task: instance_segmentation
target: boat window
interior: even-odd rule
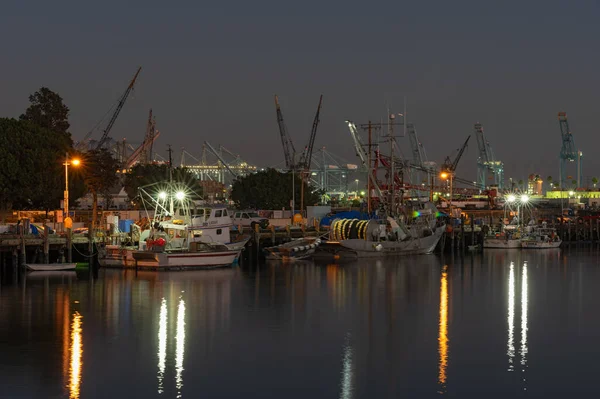
[[[228,214],[227,210],[223,210],[223,216],[228,216]]]
[[[244,213],[243,216],[244,219],[249,219],[250,218],[247,213]]]
[[[222,229],[217,229],[216,232],[217,235],[221,235],[222,233]]]
[[[219,210],[215,211],[215,217],[221,217],[222,215],[222,210]]]

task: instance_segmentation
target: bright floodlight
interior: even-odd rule
[[[185,193],[181,191],[178,191],[176,194],[176,199],[181,200],[183,200],[185,197]]]
[[[166,192],[162,191],[164,192],[160,192],[159,194],[159,198],[161,199],[165,199],[167,196]]]
[[[522,194],[520,199],[522,203],[527,203],[529,200],[529,196],[524,194],[523,196]]]
[[[569,191],[569,196],[573,196],[574,194],[574,192],[573,191]]]
[[[510,194],[509,196],[508,194],[506,201],[510,203],[511,202],[517,201],[516,200],[516,196],[512,194]]]
[[[443,171],[440,175],[441,178],[443,179],[447,179],[448,177],[448,173],[444,172]]]
[[[82,162],[78,159],[74,159],[71,161],[72,165],[77,166]]]

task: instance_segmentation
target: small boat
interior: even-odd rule
[[[304,238],[296,239],[286,243],[276,246],[264,248],[265,258],[268,260],[280,260],[289,261],[309,258],[315,251],[317,247],[321,244],[321,239],[314,237],[306,237]]]
[[[242,250],[238,249],[233,250],[222,244],[211,244],[200,242],[192,242],[186,251],[166,251],[158,249],[155,246],[145,250],[138,251],[134,251],[132,255],[136,263],[138,268],[157,270],[205,269],[229,266],[231,266]]]
[[[556,233],[556,229],[552,228],[546,228],[545,226],[540,228],[533,228],[533,231],[521,240],[521,245],[523,249],[542,249],[557,248],[561,245],[562,241]]]
[[[76,266],[76,263],[56,263],[54,264],[25,264],[26,270],[37,271],[58,271],[71,270],[75,270]]]

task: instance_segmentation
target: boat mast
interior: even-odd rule
[[[173,195],[174,195],[172,187],[173,178],[172,171],[172,149],[170,144],[166,146],[168,146],[168,153],[169,159],[168,163],[169,179],[169,198],[170,202],[169,207],[169,212],[172,217],[174,217],[174,206]]]

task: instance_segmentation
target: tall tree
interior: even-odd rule
[[[92,231],[95,231],[97,216],[97,207],[98,195],[102,195],[106,198],[110,196],[110,191],[118,182],[117,170],[119,166],[117,160],[113,158],[110,152],[104,148],[100,148],[86,153],[83,161],[84,173],[83,173],[85,182],[92,196],[92,210],[93,214],[92,219]]]
[[[232,188],[231,199],[236,203],[239,208],[256,209],[274,209],[290,208],[290,202],[292,198],[292,192],[294,192],[295,201],[295,209],[299,209],[302,183],[304,186],[304,201],[305,205],[314,205],[319,203],[322,193],[302,180],[298,174],[286,173],[281,173],[274,169],[269,169],[237,179],[234,183]]]
[[[61,96],[46,87],[42,87],[33,94],[29,96],[30,105],[25,112],[20,117],[21,120],[29,121],[41,127],[57,133],[66,134],[70,126],[68,121],[69,109],[64,103]]]

